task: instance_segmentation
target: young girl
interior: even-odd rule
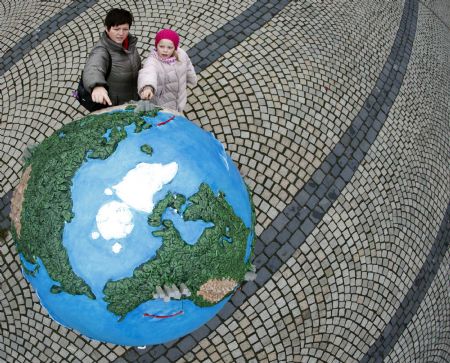
[[[139,72],[138,79],[138,91],[141,98],[145,100],[151,99],[156,105],[182,112],[186,104],[187,98],[187,85],[196,86],[197,80],[194,68],[186,52],[179,48],[179,35],[174,31],[170,29],[162,29],[156,34],[155,41],[155,47]]]

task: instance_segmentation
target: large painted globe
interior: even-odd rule
[[[23,175],[12,199],[12,233],[17,245],[25,276],[37,293],[42,304],[53,319],[93,339],[123,345],[147,345],[167,342],[187,334],[205,323],[217,313],[243,281],[254,274],[250,260],[254,238],[254,215],[249,193],[238,171],[220,143],[212,136],[181,115],[158,109],[140,112],[128,107],[91,115],[66,125],[33,149],[25,163]]]

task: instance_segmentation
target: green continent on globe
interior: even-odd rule
[[[200,290],[209,283],[213,286],[222,282],[234,281],[233,287],[244,280],[245,273],[251,269],[250,262],[244,263],[247,246],[247,242],[250,231],[235,213],[220,191],[216,197],[208,184],[202,183],[197,192],[189,198],[189,204],[183,213],[179,212],[180,208],[186,200],[184,196],[170,193],[156,205],[148,219],[150,226],[162,226],[159,230],[153,232],[154,236],[162,237],[163,242],[155,257],[136,268],[132,276],[120,280],[107,282],[103,291],[105,295],[104,299],[108,304],[108,310],[119,316],[121,321],[131,311],[143,303],[153,298],[157,286],[179,286],[184,283],[192,293],[188,298],[200,306],[211,306],[217,302],[204,298],[205,294],[201,294]],[[171,220],[162,220],[162,214],[167,207],[176,209],[185,221],[193,221],[200,220],[213,223],[213,227],[207,227],[194,245],[190,245],[183,240]],[[220,297],[221,299],[230,293],[232,289]]]
[[[160,201],[157,204],[154,208],[152,213],[148,216],[148,223],[150,226],[157,227],[161,225],[161,219],[164,212],[169,207],[174,209],[178,211],[186,201],[186,197],[180,194],[175,194],[168,192],[165,197]]]
[[[39,266],[37,258],[41,259],[50,277],[61,285],[53,285],[50,291],[54,293],[65,292],[75,295],[85,295],[92,299],[96,298],[88,284],[81,278],[75,274],[70,263],[66,249],[63,244],[63,233],[64,225],[73,219],[71,189],[73,176],[83,163],[90,159],[107,159],[115,150],[119,142],[128,137],[124,127],[134,124],[136,133],[152,126],[140,116],[156,116],[156,109],[143,115],[130,112],[110,113],[90,115],[66,125],[33,149],[31,155],[25,162],[24,166],[27,176],[17,198],[13,197],[12,204],[12,233],[18,247],[18,251],[26,261],[36,265],[34,271],[24,270],[35,274]],[[109,137],[104,136],[110,130]]]
[[[142,152],[146,153],[151,156],[153,153],[153,149],[150,145],[146,144],[145,144],[143,145],[142,145],[140,149],[141,149]]]

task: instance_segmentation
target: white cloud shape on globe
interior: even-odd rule
[[[155,193],[162,189],[163,185],[170,182],[175,176],[178,170],[178,165],[176,162],[172,162],[164,165],[159,163],[148,164],[150,163],[140,163],[133,169],[128,172],[119,184],[113,186],[117,196],[124,202],[131,207],[137,210],[149,213],[152,211],[154,206],[153,197]]]
[[[112,251],[117,254],[118,253],[121,251],[122,247],[122,245],[120,243],[116,242],[112,247]]]
[[[99,210],[96,216],[97,228],[104,239],[107,240],[114,238],[124,238],[131,232],[134,226],[132,214],[127,204],[116,201],[112,201],[103,205]]]

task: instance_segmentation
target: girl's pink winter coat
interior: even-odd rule
[[[198,83],[194,68],[186,52],[180,48],[178,48],[179,61],[168,63],[161,61],[156,56],[150,55],[144,63],[143,68],[139,71],[138,82],[138,91],[147,86],[152,86],[155,92],[151,101],[159,106],[182,112],[187,102],[187,85],[194,86]]]

